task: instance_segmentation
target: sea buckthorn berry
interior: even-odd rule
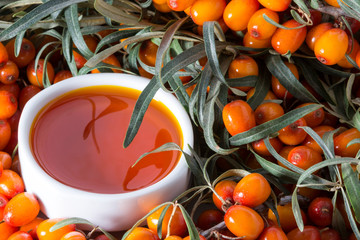
[[[313,27],[308,31],[305,42],[306,42],[307,46],[312,50],[314,50],[314,47],[315,43],[320,36],[325,32],[328,30],[333,28],[333,27],[332,23],[328,22],[323,22],[325,23],[321,23],[318,25]]]
[[[168,226],[170,223],[170,231],[169,235],[172,235],[183,236],[187,233],[187,229],[186,224],[181,211],[179,207],[176,207],[175,211],[173,216],[171,217],[173,210],[173,206],[170,206],[167,210],[164,218],[162,224],[162,236],[166,236],[168,233]],[[147,217],[147,222],[148,228],[157,233],[158,220],[159,220],[161,214],[165,207],[166,206],[164,206],[159,209]]]
[[[158,48],[158,46],[150,40],[146,40],[141,44],[139,52],[139,59],[146,65],[154,67],[156,62],[156,56]]]
[[[263,15],[265,15],[264,14],[275,22],[279,23],[279,17],[277,13],[269,9],[265,8],[264,8],[255,12],[251,17],[248,23],[247,29],[253,38],[258,39],[267,39],[271,37],[273,35],[277,28],[276,26],[266,21]]]
[[[325,117],[325,114],[323,108],[319,108],[304,116],[305,121],[306,119],[307,126],[311,127],[312,128],[317,126],[321,124],[323,121]],[[303,103],[296,107],[297,108],[299,108],[313,104],[315,103]]]
[[[276,100],[277,98],[273,92],[269,90],[265,96],[264,100]],[[248,100],[253,96],[255,92],[255,88],[251,88],[247,93],[246,100]]]
[[[173,11],[168,5],[166,2],[162,4],[158,4],[154,2],[153,1],[153,5],[156,10],[163,13],[168,13]]]
[[[314,165],[322,161],[322,157],[321,154],[311,148],[310,148],[306,146],[296,146],[296,147],[292,149],[289,153],[288,157],[288,161],[294,165],[300,168],[305,170]]]
[[[119,61],[115,55],[113,54],[103,60],[102,62],[107,64],[112,65],[116,67],[121,68],[121,65]],[[121,73],[122,71],[120,70],[115,68],[111,68],[112,71],[116,73]],[[101,72],[97,69],[95,69],[90,72],[92,73],[99,73]]]
[[[312,25],[311,26],[307,26],[309,30],[311,27],[312,29],[312,27],[320,24],[321,23],[323,14],[320,12],[314,9],[309,9],[310,14],[310,18],[312,22]]]
[[[239,133],[244,132],[256,126],[255,116],[254,111],[253,111],[248,103],[242,100],[235,100],[225,105],[225,106],[222,113],[223,121],[228,132],[233,136]]]
[[[38,227],[40,223],[46,220],[40,217],[37,217],[29,223],[24,225],[20,227],[20,231],[28,232],[32,237],[34,239],[38,239],[37,234],[36,232]]]
[[[330,198],[326,197],[318,197],[311,201],[311,202],[308,208],[308,216],[312,223],[319,227],[325,227],[331,225],[332,222],[333,208],[332,200]]]
[[[256,124],[259,125],[266,122],[277,118],[283,115],[284,115],[284,110],[282,106],[280,104],[272,102],[265,102],[261,104],[255,109],[255,116]]]
[[[251,36],[249,32],[246,32],[243,38],[243,46],[250,48],[259,49],[266,48],[270,48],[271,46],[271,38],[265,39],[256,39]],[[252,54],[252,52],[256,53],[253,51],[251,51]]]
[[[18,131],[17,130],[11,131],[11,135],[8,143],[4,149],[2,150],[9,153],[10,154],[12,154],[14,152],[16,145],[17,147],[18,139]]]
[[[22,192],[13,197],[7,204],[4,210],[4,221],[13,226],[19,227],[29,223],[36,218],[40,210],[40,206],[38,201],[34,195],[30,193]]]
[[[344,30],[337,28],[332,28],[323,33],[318,39],[315,43],[314,47],[314,51],[315,55],[320,62],[326,65],[333,65],[337,63],[344,57],[346,52],[348,48],[348,36]]]
[[[9,60],[13,61],[19,68],[22,68],[26,66],[35,58],[36,52],[35,47],[32,42],[25,38],[23,38],[19,55],[16,58],[15,53],[15,38],[11,40],[5,45],[9,58]]]
[[[277,205],[277,211],[279,215],[279,219],[280,225],[284,232],[288,232],[298,227],[292,210],[292,206],[291,203],[289,203],[285,205]],[[268,219],[272,221],[273,224],[277,225],[277,219],[275,215],[271,209],[269,209],[268,212]],[[301,209],[300,209],[303,221],[306,224],[307,220],[305,212]]]
[[[10,225],[5,222],[1,222],[0,225],[0,240],[8,240],[9,237],[14,233],[18,231],[18,227],[14,227]]]
[[[83,37],[85,42],[87,46],[91,52],[95,52],[98,42],[96,38],[90,35],[86,35],[84,36]],[[78,69],[82,68],[85,64],[87,61],[81,54],[74,50],[72,51],[76,65]],[[76,48],[76,47],[73,43],[73,48],[77,49]]]
[[[340,6],[338,2],[336,1],[338,0],[325,0],[326,3],[332,6],[340,8]]]
[[[66,79],[73,77],[72,73],[70,72],[72,71],[66,70],[62,70],[58,72],[55,75],[53,83],[54,83],[54,84]]]
[[[292,231],[287,234],[288,240],[300,240],[304,239],[309,240],[321,240],[320,231],[317,227],[309,225],[308,226],[304,226],[304,227],[303,231],[299,231],[301,230],[297,228],[292,230]]]
[[[309,147],[321,154],[323,154],[323,150],[322,149],[316,141],[309,135],[307,135],[305,139],[302,143],[302,145]],[[324,134],[324,133],[329,132],[335,130],[333,127],[325,125],[321,125],[314,128],[312,129],[321,137],[321,139]]]
[[[259,140],[258,140],[251,143],[253,148],[256,153],[264,157],[267,156],[272,156],[272,155],[266,147],[263,139]],[[270,143],[274,149],[278,152],[282,149],[283,145],[283,144],[279,139],[275,137],[276,138],[271,138],[269,139]]]
[[[5,207],[9,200],[8,199],[5,195],[1,194],[0,195],[0,219],[3,219],[4,211]]]
[[[4,169],[2,174],[0,177],[0,193],[4,195],[9,199],[13,198],[16,195],[22,192],[24,192],[24,184],[22,178],[15,172],[11,170],[5,169]]]
[[[237,57],[230,63],[230,65],[228,70],[228,74],[229,78],[240,78],[253,75],[254,76],[258,76],[258,65],[255,60],[251,57],[246,55],[241,55]],[[239,87],[237,88],[243,91],[248,91],[252,88],[250,87]]]
[[[286,146],[282,146],[284,147],[280,150],[279,155],[286,159],[287,159],[290,152],[295,146],[285,145]],[[287,167],[283,165],[280,161],[277,160],[278,165],[283,166],[281,167],[287,168]]]
[[[39,240],[58,240],[67,233],[75,230],[75,224],[73,224],[67,225],[54,231],[50,231],[50,228],[53,226],[57,223],[63,220],[62,218],[53,218],[51,219],[47,219],[43,221],[39,224],[36,232]]]
[[[33,240],[33,239],[29,233],[22,231],[18,231],[9,236],[8,240]]]
[[[290,124],[279,131],[279,133],[278,137],[284,144],[289,145],[297,145],[304,141],[305,137],[306,139],[307,133],[300,127],[304,126],[308,126],[306,124],[306,120],[303,118],[301,118],[296,121],[295,122]]]
[[[234,203],[233,197],[233,193],[235,188],[237,184],[235,181],[229,180],[223,180],[221,181],[215,185],[214,191],[226,202]],[[214,192],[212,195],[212,198],[215,205],[219,210],[223,210],[223,206],[222,202]]]
[[[35,60],[29,63],[28,67],[27,68],[27,76],[29,81],[32,85],[37,86],[41,88],[44,88],[43,77],[44,66],[45,62],[44,59],[39,59],[37,67],[35,71]],[[53,83],[54,77],[54,69],[51,63],[49,62],[46,63],[46,68],[48,79],[50,83]]]
[[[248,25],[248,23],[251,17],[259,8],[259,4],[257,0],[232,0],[227,4],[225,9],[223,13],[223,18],[226,24],[231,30],[236,31],[241,31],[246,29]]]
[[[154,0],[151,2],[158,4],[162,4],[167,3],[167,0]]]
[[[290,93],[288,91],[280,82],[275,76],[272,76],[271,82],[272,88],[272,90],[276,96],[280,99],[285,99],[289,100],[293,98],[293,95]],[[299,79],[299,74],[296,65],[292,63],[286,62],[284,62],[284,63],[290,70],[297,79]]]
[[[66,234],[62,236],[60,240],[86,240],[86,238],[83,233],[82,233],[78,231],[71,231],[73,232],[66,233]]]
[[[0,150],[4,150],[8,143],[9,143],[11,136],[11,129],[10,125],[6,119],[0,119]]]
[[[6,64],[6,63],[9,59],[8,52],[7,54],[7,50],[4,45],[0,42],[0,67],[1,67]]]
[[[225,23],[222,17],[220,17],[216,22],[218,23],[220,27],[224,34],[225,33],[227,32],[229,28],[228,27]],[[203,27],[202,25],[198,25],[197,30],[197,31],[199,35],[203,36]],[[205,65],[200,64],[203,66]]]
[[[18,105],[17,99],[16,98],[11,92],[4,90],[0,90],[0,119],[5,119],[9,118],[16,112]]]
[[[136,240],[140,239],[145,240],[159,240],[158,236],[155,231],[152,230],[144,227],[135,227],[131,232],[126,238],[125,240]]]
[[[269,183],[264,176],[258,173],[250,173],[241,179],[237,184],[234,190],[233,197],[234,201],[242,205],[247,206],[252,208],[262,204],[267,200],[271,193],[271,188]]]
[[[357,65],[360,66],[360,51],[358,51],[356,55],[355,60]]]
[[[270,226],[266,228],[265,228],[261,234],[257,239],[258,240],[288,240],[286,235],[285,233],[280,227],[276,226]]]
[[[274,50],[281,54],[285,54],[290,51],[292,53],[293,53],[300,48],[306,37],[307,32],[307,28],[305,26],[301,27],[300,26],[302,25],[296,21],[297,20],[291,19],[282,24],[284,25],[282,26],[289,28],[295,28],[297,29],[288,29],[278,28],[272,36],[271,39],[271,43]]]
[[[199,227],[201,229],[206,230],[214,226],[223,221],[224,217],[224,216],[223,212],[217,209],[209,209],[202,211],[197,220],[197,227]]]
[[[271,0],[259,0],[259,3],[266,8],[270,9],[270,10],[278,12],[285,11],[289,6],[291,2],[291,0],[275,0],[277,1]]]
[[[167,3],[171,10],[172,9],[174,11],[183,11],[188,8],[192,6],[192,4],[197,0],[167,0]]]
[[[341,133],[334,138],[334,140],[335,154],[339,156],[346,157],[355,157],[357,153],[360,149],[360,143],[355,143],[347,147],[348,143],[353,140],[357,138],[360,138],[360,132],[355,128],[351,128]]]
[[[354,39],[349,38],[349,43],[347,51],[347,53],[352,60],[356,62],[356,56],[360,48],[358,41],[354,38]],[[352,68],[354,67],[347,59],[345,55],[337,64],[338,65],[343,68]]]
[[[227,210],[225,214],[224,219],[226,226],[232,233],[238,237],[244,237],[244,239],[256,239],[260,235],[264,228],[264,222],[261,216],[254,210],[246,206],[238,205],[233,205]]]
[[[20,87],[18,83],[5,84],[1,83],[0,84],[0,91],[3,90],[5,90],[12,93],[16,99],[19,97],[20,89]]]
[[[330,228],[326,228],[328,229],[325,229],[320,232],[321,238],[321,240],[341,240],[341,236],[340,236],[339,232],[334,229]],[[350,237],[349,240],[351,240]]]
[[[224,0],[196,0],[192,5],[190,8],[190,13],[191,17],[195,24],[199,25],[203,25],[205,21],[215,21],[219,19],[223,14],[224,10],[226,6],[226,1]]]
[[[37,86],[33,85],[29,85],[21,89],[19,96],[19,109],[22,110],[27,102],[34,96],[41,91],[41,88]]]
[[[165,240],[183,240],[183,238],[178,236],[172,235],[174,236],[169,236],[164,239]]]
[[[0,82],[2,82],[4,84],[11,84],[17,81],[17,80],[19,76],[19,71],[18,67],[13,61],[9,60],[1,67],[0,68]]]

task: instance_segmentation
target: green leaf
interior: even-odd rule
[[[77,76],[78,74],[78,72],[73,54],[72,53],[72,45],[70,39],[70,34],[68,30],[64,28],[63,30],[62,39],[62,49],[63,55],[71,72],[73,76]]]
[[[179,209],[180,208],[187,226],[189,235],[191,240],[200,240],[199,234],[195,225],[190,216],[186,210],[182,205],[178,205]]]
[[[244,87],[246,86],[253,87],[255,86],[258,79],[258,76],[252,75],[250,76],[249,76],[238,78],[227,78],[226,81],[230,87]]]
[[[318,101],[300,82],[285,64],[281,58],[280,55],[269,55],[265,60],[265,62],[269,70],[289,92],[293,95],[298,99],[304,102],[318,102]]]
[[[360,132],[360,109],[358,109],[354,115],[352,119],[352,122],[355,128],[357,128]]]
[[[265,70],[261,71],[260,70],[260,75],[257,82],[256,83],[255,87],[255,91],[252,97],[251,96],[247,102],[251,107],[254,110],[262,103],[264,99],[270,88],[271,80],[269,72]]]
[[[235,135],[230,138],[230,143],[235,146],[239,146],[245,144],[250,143],[254,141],[262,139],[278,131],[292,123],[301,118],[307,114],[323,106],[321,105],[315,104],[311,104],[300,108],[293,109],[282,116],[270,121],[266,122],[251,129],[245,132]]]
[[[85,224],[90,226],[94,228],[97,227],[89,221],[85,219],[76,217],[73,218],[67,218],[58,222],[49,229],[51,233],[52,232],[55,231],[65,226],[72,224]]]
[[[286,27],[281,24],[280,24],[276,22],[270,18],[265,14],[263,14],[263,17],[266,21],[279,28],[287,30],[291,30],[303,28],[305,25],[306,27],[306,24],[302,24],[296,27],[292,28]]]
[[[300,231],[302,232],[304,229],[304,223],[302,218],[301,211],[298,200],[297,195],[297,189],[296,187],[292,194],[292,208],[295,220]]]
[[[356,221],[355,221],[353,216],[351,207],[348,200],[347,196],[343,188],[341,188],[341,190],[344,202],[345,210],[350,224],[351,228],[355,235],[356,239],[360,239],[360,233],[358,228],[357,225]]]
[[[9,27],[0,33],[0,42],[5,41],[10,39],[16,36],[21,32],[26,30],[30,28],[39,21],[52,13],[65,8],[73,4],[81,3],[82,2],[86,2],[86,0],[69,0],[65,1],[61,0],[51,0],[36,7]]]
[[[157,224],[157,232],[160,240],[161,238],[162,240],[162,235],[163,221],[166,214],[171,205],[169,204],[170,205],[166,205],[162,211],[159,217]]]
[[[355,1],[349,1],[345,0],[344,2],[340,1],[338,1],[338,3],[343,11],[349,15],[354,18],[358,21],[360,21],[360,17],[359,14],[360,8],[359,3],[358,3]]]
[[[301,10],[305,12],[306,14],[310,15],[310,12],[307,6],[303,0],[294,0],[293,2],[297,4]]]
[[[312,128],[306,126],[304,127],[300,127],[303,128],[310,137],[320,146],[323,151],[326,158],[330,159],[335,157],[334,153],[332,152],[322,139]]]
[[[331,67],[322,63],[316,59],[307,59],[307,60],[311,66],[323,74],[327,74],[340,77],[350,77],[351,73],[352,75],[353,73],[345,71],[340,70],[335,68],[336,67]],[[355,76],[359,76],[360,74],[356,72]]]
[[[98,44],[96,48],[95,53],[96,53],[105,46],[112,43],[117,42],[122,39],[127,38],[133,36],[140,31],[137,29],[130,29],[128,30],[117,31],[112,33],[111,33],[103,38]]]
[[[346,163],[342,163],[341,166],[342,175],[347,195],[350,202],[353,210],[354,210],[355,217],[358,222],[360,222],[360,200],[359,202],[360,196],[360,187],[359,176],[358,172],[353,171],[353,170],[350,164]]]
[[[291,9],[290,12],[293,18],[294,19],[299,23],[304,26],[305,24],[306,26],[310,25],[309,23],[304,20],[296,10]]]
[[[14,47],[15,55],[17,58],[21,50],[22,41],[24,37],[25,31],[23,31],[19,33],[15,40],[15,45]]]

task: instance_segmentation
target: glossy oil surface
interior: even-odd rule
[[[53,178],[65,184],[82,190],[99,193],[118,193],[134,191],[151,185],[165,177],[175,166],[180,157],[180,151],[167,151],[148,155],[132,167],[135,162],[142,154],[155,149],[168,142],[173,142],[182,147],[183,141],[181,132],[178,122],[167,108],[160,102],[153,100],[146,112],[139,131],[130,146],[124,149],[123,143],[133,109],[140,92],[130,88],[111,86],[95,86],[72,91],[66,94],[45,106],[34,121],[30,136],[32,151],[35,158],[43,169]]]

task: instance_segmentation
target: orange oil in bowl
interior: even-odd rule
[[[162,103],[153,99],[145,114],[143,121],[137,134],[133,141],[127,148],[123,148],[123,143],[133,109],[140,92],[134,89],[116,86],[91,86],[71,91],[52,101],[41,110],[33,122],[30,135],[31,149],[36,160],[46,173],[63,184],[79,189],[91,192],[108,194],[129,192],[147,187],[161,180],[175,167],[181,155],[180,151],[166,151],[147,155],[133,166],[136,161],[142,154],[153,150],[168,142],[174,142],[182,148],[183,141],[180,127],[178,122],[168,108]]]

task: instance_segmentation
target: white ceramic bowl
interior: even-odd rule
[[[143,90],[148,83],[148,79],[127,74],[105,73],[78,76],[65,80],[43,90],[31,99],[26,105],[21,115],[18,131],[19,155],[23,180],[27,191],[35,194],[40,202],[42,212],[50,218],[66,217],[77,217],[84,218],[108,231],[116,231],[129,229],[135,222],[157,205],[163,202],[172,200],[186,189],[188,185],[190,173],[183,154],[174,169],[164,178],[158,182],[145,188],[131,192],[115,194],[104,194],[89,192],[73,188],[63,184],[50,177],[38,164],[34,157],[30,147],[30,132],[33,121],[37,114],[49,101],[72,90],[89,86],[106,85],[112,85],[128,87],[136,89]],[[193,132],[190,120],[186,112],[176,98],[171,94],[159,90],[154,97],[167,106],[177,119],[182,130],[184,151],[190,153],[188,146],[193,146]]]

